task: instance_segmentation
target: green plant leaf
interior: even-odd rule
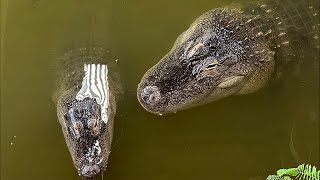
[[[287,169],[280,169],[277,171],[277,175],[281,176],[286,175],[295,176],[299,173],[297,169],[298,168],[291,168]]]

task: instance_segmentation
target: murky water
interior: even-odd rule
[[[280,82],[273,83],[259,92],[248,95],[232,97],[200,107],[165,116],[156,116],[145,111],[139,104],[136,98],[136,88],[143,74],[163,56],[169,51],[177,36],[188,27],[195,18],[210,9],[227,5],[233,1],[214,1],[210,0],[186,1],[170,0],[154,1],[142,0],[138,1],[122,0],[90,1],[68,0],[43,1],[29,0],[12,0],[1,3],[1,39],[1,122],[1,180],[42,179],[81,179],[76,173],[57,119],[54,105],[51,98],[54,90],[55,74],[54,64],[56,59],[78,42],[85,41],[93,37],[103,42],[118,59],[123,86],[125,93],[119,102],[115,123],[115,133],[112,152],[107,170],[102,179],[176,180],[181,179],[265,179],[268,174],[274,174],[278,168],[297,166],[297,163],[309,163],[319,167],[319,54],[308,54],[318,60],[306,57],[300,65],[290,71],[290,75]]]

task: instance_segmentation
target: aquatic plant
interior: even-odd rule
[[[280,169],[277,171],[277,175],[269,175],[266,180],[291,180],[294,176],[294,179],[303,180],[320,180],[320,170],[316,170],[318,169],[314,166],[307,164],[308,165],[303,164],[301,165],[300,165],[296,168]]]
[[[284,176],[274,175],[270,175],[265,179],[268,180],[291,180],[293,179],[288,176]]]

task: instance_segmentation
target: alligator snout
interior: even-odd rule
[[[100,174],[100,168],[96,165],[86,165],[85,167],[84,165],[81,171],[81,176],[89,178],[93,177],[99,174]]]
[[[160,92],[157,86],[146,86],[141,92],[141,98],[145,103],[149,105],[153,105],[159,102],[159,101],[161,97]]]

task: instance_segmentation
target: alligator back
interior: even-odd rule
[[[257,35],[259,34],[265,37],[271,49],[279,54],[283,53],[281,58],[282,59],[290,59],[284,56],[304,56],[309,53],[319,51],[319,1],[313,0],[267,0],[265,1],[260,1],[244,5],[243,9],[244,13],[252,16],[252,23],[254,23],[256,27],[254,30]]]
[[[79,91],[82,85],[83,77],[84,73],[84,69],[83,64],[108,64],[108,67],[112,69],[112,71],[109,71],[109,76],[111,77],[111,81],[119,81],[118,69],[116,64],[115,59],[111,54],[109,50],[103,47],[96,45],[91,45],[87,43],[79,47],[74,48],[65,52],[65,54],[57,59],[56,68],[57,79],[56,84],[58,88],[58,93],[60,89],[71,89],[75,91]],[[115,87],[115,89],[119,89],[121,87]],[[54,99],[55,103],[57,100],[55,97]],[[114,85],[117,86],[117,84]]]

